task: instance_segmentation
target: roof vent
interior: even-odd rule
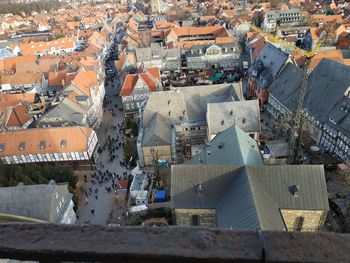
[[[46,141],[42,141],[44,140],[40,141],[40,149],[45,149],[46,147]]]
[[[170,107],[171,103],[171,100],[168,100],[168,104]]]
[[[211,155],[211,151],[207,151],[207,154],[208,156]]]
[[[186,110],[183,110],[183,115],[186,115]]]
[[[25,148],[25,142],[20,142],[19,146],[19,150],[23,151]]]
[[[224,143],[220,143],[218,146],[218,149],[222,149],[224,147]]]
[[[289,191],[293,196],[294,197],[298,197],[299,195],[299,186],[296,185],[296,184],[292,184],[294,185],[289,186]]]
[[[172,113],[171,112],[170,110],[168,113],[168,114],[170,117]]]
[[[221,122],[221,125],[224,125],[225,123],[225,121],[223,119]]]
[[[67,141],[68,140],[65,139],[61,140],[60,145],[61,148],[66,148],[67,146]]]
[[[230,116],[233,116],[233,110],[230,111]]]
[[[201,184],[202,183],[199,183],[196,188],[197,195],[199,196],[203,196],[204,192],[203,188]]]
[[[243,125],[244,123],[245,125],[246,120],[244,117],[242,120]]]

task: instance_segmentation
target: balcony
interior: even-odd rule
[[[223,230],[211,228],[159,227],[121,227],[87,226],[40,224],[0,224],[0,257],[21,260],[33,260],[44,262],[77,261],[120,262],[150,262],[154,263],[163,262],[250,262],[350,262],[350,236],[344,234],[300,232],[278,232],[244,231]]]

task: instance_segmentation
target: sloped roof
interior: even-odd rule
[[[248,133],[253,132],[261,132],[260,119],[260,113],[259,104],[258,100],[248,100],[246,101],[238,101],[215,103],[209,103],[207,110],[207,119],[209,134],[212,135],[222,131],[233,125],[236,125],[242,129],[243,131]]]
[[[145,127],[144,134],[142,142],[142,146],[144,147],[153,146],[170,145],[171,143],[171,127],[170,125],[166,123],[165,119],[160,115],[156,113],[155,113],[149,124]]]
[[[284,53],[283,51],[269,43],[265,43],[264,47],[261,51],[256,60],[261,60],[263,63],[264,68],[267,68],[274,78],[275,78],[280,70],[287,60],[288,58],[288,54]]]
[[[268,89],[270,94],[279,101],[283,103],[286,108],[291,111],[296,103],[296,99],[298,94],[302,79],[302,75],[303,73],[301,69],[291,63],[287,63],[287,64],[280,74],[271,84]]]
[[[232,229],[239,229],[244,230],[260,228],[264,230],[285,230],[285,226],[279,209],[312,210],[329,211],[327,191],[323,166],[319,165],[307,165],[293,166],[289,165],[279,166],[245,166],[223,165],[185,165],[175,165],[171,167],[172,179],[171,187],[172,205],[175,209],[192,209],[209,208],[216,209],[218,227]],[[290,187],[294,185],[298,187],[299,196],[293,196]]]
[[[69,203],[72,198],[72,194],[68,192],[68,184],[56,184],[53,180],[49,184],[35,185],[20,185],[13,187],[4,187],[0,188],[0,213],[10,214],[32,218],[54,223],[58,222],[59,217],[64,213],[69,204]],[[56,207],[60,207],[59,204],[63,196],[64,202],[58,214],[56,211]],[[57,193],[58,198],[56,198],[55,193]]]
[[[22,105],[18,105],[12,108],[11,106],[10,112],[6,121],[5,125],[8,126],[16,126],[20,127],[26,123],[26,122],[32,118],[31,116],[27,114],[28,110],[28,109],[26,106]]]
[[[76,87],[82,92],[86,94],[87,96],[91,96],[91,94],[90,87],[97,84],[98,83],[96,71],[87,71],[83,69],[78,72],[78,73],[72,81],[71,83]]]
[[[120,96],[129,96],[132,92],[138,80],[141,79],[151,92],[153,92],[157,91],[157,87],[159,82],[160,82],[160,73],[159,68],[155,67],[153,68],[148,68],[144,69],[144,72],[136,74],[129,74],[125,77],[123,85],[120,92]]]
[[[309,113],[316,118],[331,127],[336,127],[336,129],[342,131],[342,133],[350,137],[350,129],[349,131],[350,123],[350,99],[346,93],[349,92],[350,82],[350,67],[338,62],[328,59],[322,59],[321,61],[309,76],[307,89],[304,100],[304,108],[307,108]],[[345,106],[347,108],[347,112],[341,108]],[[342,114],[342,118],[339,118],[338,114]],[[334,120],[336,124],[332,123],[330,119]]]
[[[185,161],[185,164],[207,164],[236,165],[264,165],[263,160],[258,147],[257,142],[244,132],[237,126],[234,125],[221,132],[219,132],[216,136],[205,149],[205,150],[196,155],[189,160]]]
[[[87,151],[89,135],[94,132],[92,129],[85,127],[81,127],[60,127],[56,128],[34,129],[7,131],[1,134],[0,139],[0,145],[3,145],[3,149],[0,153],[0,156],[15,156],[20,155],[42,153],[40,154],[51,153],[78,152],[83,152]],[[46,148],[40,148],[40,141],[46,141]],[[23,150],[20,150],[20,146],[23,141],[25,144]],[[65,141],[65,146],[61,145],[62,141]]]
[[[163,116],[167,122],[175,125],[180,123],[183,121],[196,121],[200,120],[203,121],[206,119],[207,103],[210,102],[231,101],[237,98],[242,99],[243,95],[240,83],[231,83],[229,84],[208,85],[202,86],[191,86],[173,89],[168,91],[152,92],[150,94],[143,112],[143,122],[144,126],[147,125],[156,112]]]

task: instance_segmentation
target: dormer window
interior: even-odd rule
[[[44,140],[40,141],[40,146],[39,144],[40,149],[45,149],[46,147],[46,141],[42,141]]]
[[[67,140],[66,139],[62,139],[60,143],[60,147],[62,148],[66,148],[67,146]]]
[[[20,142],[19,146],[19,150],[22,151],[25,149],[25,142]]]

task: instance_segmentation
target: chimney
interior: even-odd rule
[[[289,186],[289,191],[293,196],[294,197],[298,197],[299,195],[299,186],[296,185],[296,184],[292,184],[294,185]]]
[[[202,186],[200,182],[197,186],[197,187],[196,191],[198,196],[203,196],[204,191]]]

